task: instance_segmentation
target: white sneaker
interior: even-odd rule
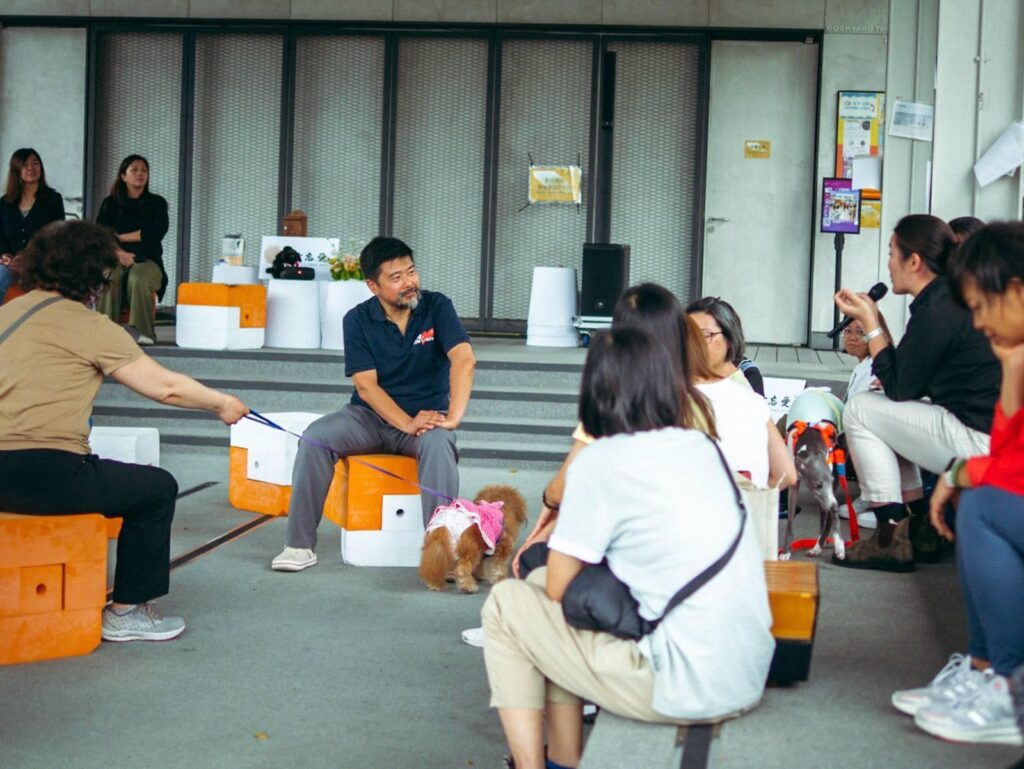
[[[863,497],[859,497],[851,503],[857,516],[858,525],[862,528],[877,528],[877,522],[875,514],[869,511],[869,507],[870,503],[863,499]],[[839,506],[839,517],[843,519],[849,519],[849,514],[848,507],[844,504]]]
[[[926,687],[897,691],[892,694],[891,700],[894,707],[902,712],[913,716],[924,707],[948,706],[977,692],[985,683],[984,674],[972,667],[970,657],[955,652],[946,664]]]
[[[137,344],[140,346],[155,346],[155,341],[151,338],[145,335],[140,334],[137,340]]]
[[[274,558],[271,564],[271,568],[276,571],[293,572],[297,572],[313,566],[317,563],[317,557],[312,549],[285,547],[281,554]]]
[[[995,743],[1019,746],[1024,745],[1024,738],[1016,722],[1007,680],[988,669],[983,675],[985,684],[972,695],[947,706],[924,707],[915,714],[915,724],[928,733],[950,741],[972,743]]]
[[[151,604],[145,603],[136,606],[125,614],[117,614],[109,607],[105,608],[102,614],[102,623],[101,636],[104,641],[121,642],[137,640],[150,641],[159,641],[170,640],[180,635],[186,629],[185,621],[180,617],[163,617],[156,612]]]
[[[481,627],[474,627],[462,631],[461,638],[467,644],[475,647],[482,648],[484,644],[484,629]]]

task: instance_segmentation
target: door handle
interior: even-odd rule
[[[707,217],[707,221],[710,225],[710,223],[721,223],[728,222],[730,219],[723,217],[718,217],[710,216],[712,217]]]

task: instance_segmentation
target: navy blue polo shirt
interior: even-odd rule
[[[378,299],[374,296],[350,310],[343,318],[345,373],[348,377],[363,371],[376,370],[378,384],[410,417],[422,410],[446,411],[449,405],[450,385],[450,362],[446,354],[457,345],[470,340],[458,318],[451,300],[438,292],[422,291],[419,305],[412,311],[404,336],[392,321],[388,320]],[[350,403],[368,407],[355,391]]]

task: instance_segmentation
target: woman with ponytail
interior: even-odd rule
[[[862,324],[873,361],[873,372],[885,392],[864,392],[852,398],[844,411],[844,423],[850,451],[860,480],[862,497],[869,503],[879,522],[873,537],[856,543],[842,560],[833,558],[839,566],[901,572],[914,570],[915,561],[932,562],[938,559],[938,537],[928,520],[919,467],[940,474],[955,457],[988,453],[993,411],[1000,385],[1000,367],[984,334],[973,327],[970,312],[955,301],[945,276],[947,260],[957,244],[950,226],[934,216],[919,214],[901,218],[890,240],[889,268],[893,293],[913,296],[905,334],[897,346],[888,334],[879,307],[866,295],[843,289],[834,296],[839,310]]]

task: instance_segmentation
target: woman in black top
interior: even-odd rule
[[[927,215],[910,215],[898,222],[890,241],[889,269],[894,293],[913,295],[906,331],[898,346],[894,346],[877,305],[866,295],[843,289],[834,298],[839,309],[862,324],[873,361],[873,373],[885,391],[861,393],[851,399],[843,414],[844,427],[864,498],[870,504],[879,522],[873,538],[856,543],[838,565],[892,571],[913,571],[915,561],[936,561],[938,538],[927,520],[927,505],[923,497],[919,466],[933,473],[942,472],[954,457],[987,454],[992,416],[1000,385],[1000,367],[985,336],[973,327],[970,312],[955,303],[944,275],[948,256],[957,245],[952,230],[940,219]]]
[[[13,280],[10,264],[37,231],[50,222],[65,219],[62,195],[47,185],[44,168],[39,154],[33,148],[22,148],[15,151],[10,158],[9,169],[5,192],[0,202],[0,305],[4,300],[4,296]]]
[[[101,204],[96,223],[112,229],[119,242],[118,257],[120,264],[111,275],[110,286],[97,302],[97,309],[115,321],[119,321],[126,292],[129,309],[129,323],[140,332],[139,345],[153,345],[155,337],[153,293],[162,299],[167,283],[167,276],[163,265],[161,241],[168,231],[168,207],[164,198],[148,191],[149,163],[141,155],[130,155],[121,162],[116,179],[107,198]]]

